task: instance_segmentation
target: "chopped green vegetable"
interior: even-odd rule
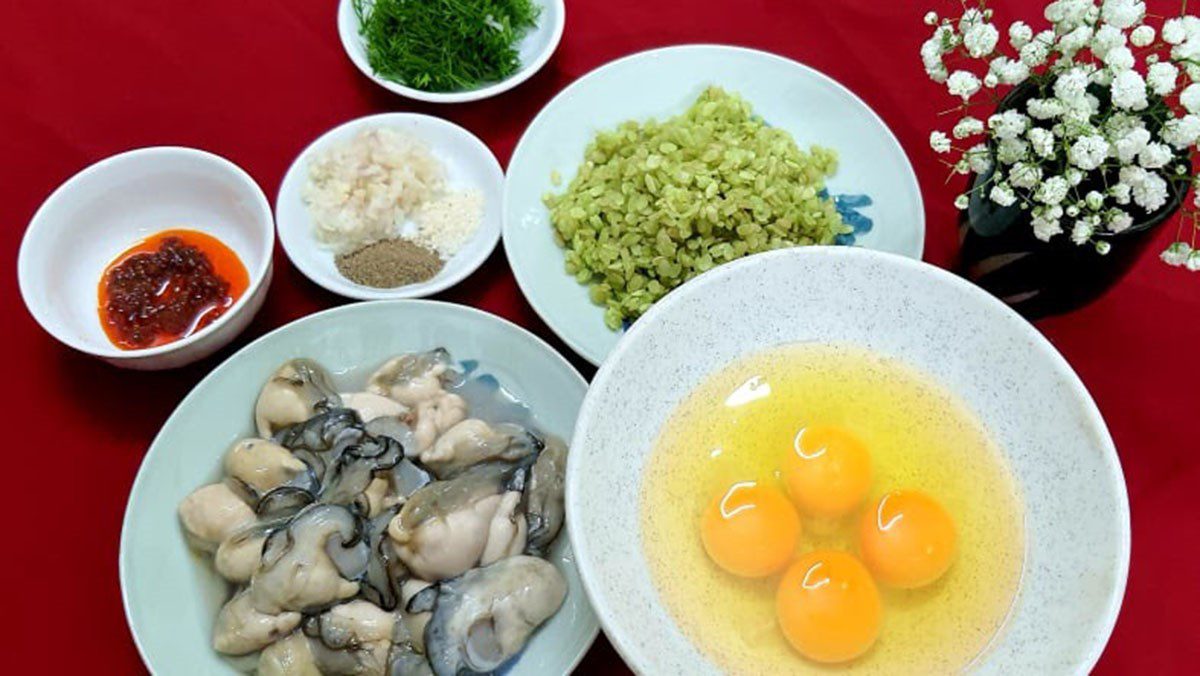
[[[555,241],[565,249],[565,270],[580,283],[588,285],[591,301],[605,307],[605,324],[613,330],[637,318],[670,290],[717,265],[758,252],[801,245],[833,243],[837,235],[850,232],[831,201],[821,195],[825,179],[837,170],[836,152],[815,145],[805,153],[788,132],[767,126],[741,97],[710,86],[685,114],[664,121],[626,122],[613,131],[599,133],[585,152],[585,160],[564,194],[546,194]]]
[[[529,0],[353,0],[353,5],[360,22],[360,32],[365,40],[369,64],[378,76],[421,90],[435,92],[458,91],[505,79],[517,71],[520,65],[517,43],[536,23],[541,10]]]

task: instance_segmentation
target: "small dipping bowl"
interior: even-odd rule
[[[263,303],[270,280],[274,230],[270,206],[261,189],[244,170],[222,157],[197,149],[182,147],[148,147],[115,155],[87,167],[57,188],[36,212],[25,233],[18,256],[19,285],[24,302],[37,322],[61,343],[120,367],[141,370],[157,370],[179,367],[204,358],[227,344],[248,325]],[[103,329],[98,309],[98,287],[107,265],[137,242],[166,229],[194,229],[219,239],[235,253],[247,270],[250,284],[229,310],[203,329],[174,342],[150,348],[127,350],[114,346]]]
[[[481,266],[491,254],[500,239],[504,173],[494,154],[480,139],[462,127],[440,118],[414,113],[383,113],[359,118],[345,123],[323,134],[301,152],[283,178],[275,206],[280,241],[291,262],[311,281],[338,295],[359,300],[389,300],[426,297],[440,292],[460,282]],[[343,276],[336,266],[334,251],[315,239],[313,219],[302,195],[308,179],[310,162],[315,155],[334,145],[348,142],[365,129],[387,128],[406,133],[426,143],[431,154],[444,165],[447,190],[477,189],[483,200],[481,219],[474,233],[432,278],[422,282],[391,288],[376,288],[356,283]]]
[[[360,22],[354,8],[354,0],[341,0],[338,7],[337,26],[340,39],[347,55],[358,70],[378,85],[392,92],[411,99],[434,103],[461,103],[475,101],[495,96],[516,87],[536,74],[549,60],[558,46],[565,30],[566,9],[564,0],[534,0],[533,4],[540,8],[537,25],[528,31],[516,46],[520,65],[512,75],[500,81],[480,84],[476,87],[460,91],[434,92],[413,88],[377,75],[368,60],[366,43],[359,32]]]

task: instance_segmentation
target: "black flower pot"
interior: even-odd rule
[[[1057,235],[1047,243],[1035,238],[1030,213],[1015,207],[1001,208],[985,198],[972,199],[972,205],[960,215],[960,252],[959,273],[1001,299],[1029,319],[1064,313],[1086,305],[1116,284],[1132,266],[1155,237],[1158,228],[1179,210],[1183,195],[1174,190],[1167,205],[1119,234],[1097,234],[1096,238],[1111,243],[1110,252],[1101,256],[1092,245],[1075,245],[1067,233]]]
[[[1110,252],[1102,255],[1091,244],[1077,245],[1070,240],[1071,219],[1064,216],[1062,232],[1047,242],[1035,238],[1031,213],[1017,206],[1001,207],[988,199],[986,186],[991,172],[972,177],[969,206],[959,217],[961,245],[958,272],[999,298],[1029,319],[1064,313],[1081,307],[1101,296],[1124,276],[1155,237],[1158,228],[1179,211],[1187,186],[1168,180],[1170,194],[1167,203],[1153,213],[1146,213],[1131,204],[1128,208],[1135,219],[1133,226],[1118,234],[1097,232],[1093,239],[1111,244]],[[1037,89],[1027,83],[1013,89],[999,104],[998,110],[1003,111],[1020,105],[1037,94]],[[1096,91],[1103,105],[1108,105],[1106,92]],[[1092,176],[1096,189],[1103,190],[1103,181]]]

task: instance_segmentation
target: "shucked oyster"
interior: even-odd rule
[[[565,518],[564,505],[565,475],[568,448],[562,440],[552,436],[547,438],[545,447],[539,455],[531,470],[525,493],[526,498],[525,515],[528,525],[526,553],[544,557],[561,529]]]
[[[446,386],[456,381],[461,375],[453,370],[450,355],[443,347],[426,352],[407,354],[391,359],[378,369],[368,380],[367,391],[388,397],[410,408],[414,408],[420,403],[435,399],[444,393]]]
[[[310,359],[294,359],[281,365],[262,388],[255,407],[255,422],[258,433],[264,439],[270,438],[278,429],[310,419],[315,413],[340,405],[340,400],[325,369]]]
[[[419,611],[431,607],[432,615],[425,631],[425,649],[430,664],[436,676],[453,676],[466,673],[487,673],[493,671],[519,652],[535,629],[558,610],[566,596],[566,581],[554,566],[542,559],[529,556],[514,556],[482,568],[474,569],[455,579],[444,582],[417,595],[410,604],[410,610]]]
[[[275,531],[266,539],[260,565],[251,578],[249,590],[255,608],[264,613],[287,611],[311,612],[323,609],[357,594],[360,588],[356,581],[365,573],[369,556],[368,547],[360,532],[357,518],[345,507],[334,505],[313,505],[304,509],[284,528]]]
[[[518,509],[528,467],[499,464],[486,464],[472,467],[453,479],[432,483],[415,492],[388,526],[388,533],[394,542],[396,552],[410,570],[420,578],[433,581],[454,577],[479,564],[485,558],[493,560],[522,551],[525,545],[526,523]]]
[[[516,462],[541,451],[544,442],[528,430],[516,425],[504,423],[493,426],[479,419],[467,419],[452,426],[439,437],[432,447],[420,454],[420,461],[440,478],[450,478],[470,467],[488,461]]]

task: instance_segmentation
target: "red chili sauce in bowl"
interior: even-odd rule
[[[98,309],[102,326],[113,345],[126,350],[143,349],[167,344],[194,334],[219,318],[240,298],[249,285],[249,277],[244,265],[231,249],[215,237],[194,230],[174,229],[155,234],[129,248],[110,263],[102,275],[98,289]]]

